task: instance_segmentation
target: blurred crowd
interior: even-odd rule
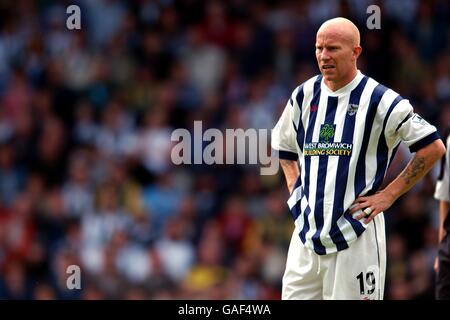
[[[261,177],[259,165],[173,165],[171,159],[171,133],[178,128],[192,129],[194,120],[202,121],[203,129],[212,128],[273,128],[294,88],[318,72],[314,55],[315,34],[319,25],[328,18],[342,15],[351,19],[360,27],[363,53],[359,61],[361,71],[392,88],[411,101],[417,112],[443,132],[450,122],[450,3],[445,0],[426,1],[412,0],[344,0],[340,1],[252,0],[207,1],[191,0],[82,0],[78,1],[17,0],[0,2],[0,299],[279,299],[287,249],[294,226],[286,202],[288,194],[282,174]],[[438,204],[432,197],[437,173],[436,169],[386,212],[388,243],[387,299],[434,299],[434,280],[433,262],[436,255]],[[385,181],[390,181],[412,157],[406,148],[400,148]],[[81,30],[68,30],[66,7],[75,3],[81,7]],[[366,27],[367,7],[376,3],[381,9],[381,29],[370,30]],[[68,290],[66,268],[77,264],[81,269],[81,290]]]

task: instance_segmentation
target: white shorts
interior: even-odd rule
[[[297,228],[293,233],[288,253],[286,268],[283,278],[282,295],[282,300],[320,300],[324,299],[345,300],[382,300],[384,293],[386,266],[386,243],[384,219],[383,213],[376,216],[369,224],[363,234],[354,241],[347,249],[326,255],[319,255],[304,246],[299,237]]]

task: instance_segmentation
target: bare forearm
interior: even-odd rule
[[[295,183],[300,173],[299,168],[297,161],[290,160],[280,159],[280,162],[286,181],[289,192],[292,193]]]
[[[433,166],[442,156],[445,151],[445,148],[441,140],[438,140],[418,151],[408,164],[407,166],[398,177],[387,186],[383,191],[390,195],[394,201],[409,190],[422,178],[428,173]]]

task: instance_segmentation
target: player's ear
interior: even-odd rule
[[[362,51],[362,47],[360,46],[355,46],[353,50],[353,55],[355,60],[358,59],[358,58],[360,55]]]

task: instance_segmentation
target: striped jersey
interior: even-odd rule
[[[394,91],[382,85],[358,71],[357,75],[349,84],[334,92],[326,86],[321,75],[309,79],[294,90],[279,120],[272,131],[272,148],[277,151],[280,159],[299,160],[300,174],[287,202],[303,244],[321,255],[328,254],[345,249],[365,231],[366,224],[354,218],[361,212],[357,212],[352,216],[348,210],[357,197],[374,194],[380,187],[390,164],[399,145],[403,141],[413,153],[439,138],[436,129],[413,111],[411,104]]]

